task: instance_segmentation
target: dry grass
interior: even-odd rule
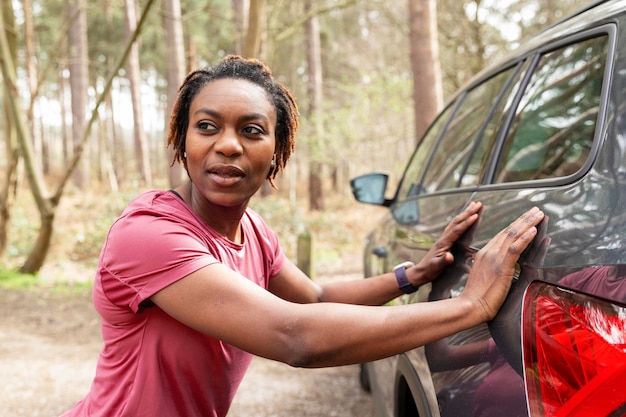
[[[318,275],[356,273],[362,271],[362,258],[363,244],[367,233],[384,213],[384,208],[364,205],[356,202],[351,195],[330,194],[326,196],[326,210],[318,212],[307,211],[306,201],[298,201],[294,206],[283,196],[276,194],[262,199],[255,197],[250,205],[262,215],[279,236],[284,250],[289,258],[295,260],[298,235],[305,231],[312,233],[314,240],[314,264]],[[85,192],[70,191],[63,197],[55,219],[55,231],[46,263],[40,272],[41,280],[64,281],[83,281],[91,279],[98,255],[109,227],[132,198],[143,190],[134,188],[116,194],[100,193],[95,191]],[[31,249],[36,236],[40,217],[28,190],[22,190],[14,206],[9,233],[9,246],[3,261],[5,267],[13,268],[19,267]]]

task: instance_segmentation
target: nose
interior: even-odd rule
[[[243,151],[241,143],[239,136],[235,130],[229,129],[225,129],[219,136],[216,141],[214,145],[214,150],[228,157],[235,156],[241,154]]]

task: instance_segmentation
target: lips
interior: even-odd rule
[[[217,165],[213,165],[208,169],[208,173],[213,180],[217,183],[222,186],[228,186],[233,185],[246,176],[244,171],[236,166],[232,165],[224,165],[221,164]]]
[[[229,165],[219,165],[211,167],[208,171],[211,174],[227,178],[236,177],[244,177],[245,173],[239,168],[235,166]]]

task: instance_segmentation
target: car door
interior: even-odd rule
[[[506,113],[508,98],[522,78],[524,64],[515,63],[458,96],[437,120],[409,163],[390,210],[389,219],[368,239],[370,243],[366,253],[373,258],[365,264],[376,265],[381,269],[369,271],[373,274],[390,270],[395,264],[409,260],[417,262],[426,254],[449,221],[462,210],[478,189],[482,180],[480,167],[497,137],[498,127]],[[438,409],[437,400],[448,403],[447,390],[436,378],[431,379],[429,368],[433,368],[433,362],[427,359],[428,346],[396,357],[375,362],[369,365],[375,396],[384,400],[389,415],[404,415],[398,409],[411,402],[401,400],[402,380],[406,382],[416,409],[422,415],[436,415]],[[457,295],[462,287],[467,265],[461,262],[450,267],[446,278],[432,286],[426,285],[413,295],[397,298],[396,303],[418,302]],[[450,382],[455,391],[448,396],[459,400],[458,384]],[[470,259],[465,253],[455,253],[455,257],[461,260]],[[480,161],[477,165],[470,165],[471,160]],[[486,333],[486,329],[480,329],[477,335]],[[452,370],[446,378],[454,375]]]
[[[601,144],[603,98],[609,89],[604,82],[609,71],[612,26],[604,26],[545,46],[519,63],[517,75],[511,75],[515,81],[501,113],[504,117],[493,119],[493,136],[487,128],[475,147],[477,151],[464,164],[437,163],[441,170],[461,172],[446,184],[429,169],[422,187],[433,192],[426,200],[436,199],[445,206],[455,206],[450,200],[470,189],[474,192],[472,198],[483,202],[485,208],[481,222],[455,254],[459,260],[440,284],[433,286],[429,299],[452,297],[462,290],[468,267],[464,273],[462,263],[471,259],[472,247],[479,248],[520,214],[535,205],[541,207],[549,218],[541,227],[541,234],[552,235],[549,251],[540,240],[520,258],[520,278],[514,285],[502,310],[493,322],[457,334],[426,347],[426,354],[437,396],[441,416],[486,416],[493,415],[528,416],[522,361],[520,314],[523,294],[531,281],[550,275],[555,278],[571,273],[571,266],[583,264],[585,252],[598,236],[610,215],[612,194],[610,185],[603,175],[593,175],[592,166]],[[578,222],[588,228],[585,233],[573,225]]]

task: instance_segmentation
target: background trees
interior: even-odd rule
[[[517,43],[587,2],[580,0],[521,0],[509,3],[481,0],[330,0],[297,2],[281,0],[140,0],[90,2],[82,0],[2,0],[2,39],[3,117],[0,126],[4,152],[0,153],[0,255],[6,254],[6,244],[14,198],[26,193],[33,194],[39,208],[39,229],[21,262],[23,271],[36,272],[44,264],[57,206],[64,193],[96,189],[102,196],[131,187],[170,187],[185,177],[178,166],[170,168],[171,157],[164,145],[169,111],[179,83],[189,70],[219,61],[226,54],[239,53],[267,61],[277,78],[290,87],[300,102],[303,118],[296,155],[279,182],[280,193],[293,204],[304,199],[311,209],[323,209],[324,193],[347,193],[347,179],[372,168],[389,171],[395,179],[423,130],[448,96],[493,58],[515,47]],[[69,170],[72,181],[64,185]]]

